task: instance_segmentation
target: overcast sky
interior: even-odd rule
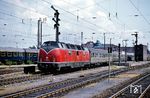
[[[112,43],[117,45],[118,43],[122,43],[122,40],[128,40],[128,46],[133,46],[133,39],[135,42],[135,37],[130,34],[135,32],[139,32],[138,42],[147,45],[150,41],[150,10],[149,12],[150,6],[150,0],[0,0],[0,47],[14,47],[25,48],[30,46],[37,45],[37,22],[39,18],[46,18],[46,20],[43,24],[43,42],[50,40],[55,40],[55,31],[53,27],[54,23],[52,20],[54,12],[51,8],[51,4],[59,11],[60,15],[60,30],[61,34],[60,37],[60,41],[68,43],[79,44],[81,43],[81,32],[83,32],[83,42],[100,40],[102,44],[104,39],[103,33],[106,33],[106,43],[109,43],[109,39],[112,38]]]

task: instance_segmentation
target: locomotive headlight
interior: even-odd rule
[[[55,57],[52,57],[52,62],[55,62]]]
[[[42,62],[42,58],[40,58],[40,62]]]
[[[46,61],[49,61],[48,57],[46,55]]]

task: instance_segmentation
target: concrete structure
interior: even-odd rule
[[[147,53],[148,55],[147,50],[147,46],[145,45],[139,44],[141,45],[135,45],[135,60],[138,61],[146,61],[148,56]]]

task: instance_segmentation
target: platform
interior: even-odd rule
[[[37,64],[27,64],[29,65],[25,64],[21,64],[23,65],[0,65],[0,68],[21,68],[34,66],[35,66],[36,68]]]
[[[128,61],[126,62],[122,61],[121,63],[120,61],[120,66],[137,66],[146,64],[150,64],[150,61],[137,61],[139,62],[133,61]],[[117,62],[115,62],[112,64],[119,65],[119,63]]]

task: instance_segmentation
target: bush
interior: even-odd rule
[[[27,60],[27,64],[32,64],[34,63],[30,60]]]
[[[12,62],[13,65],[17,65],[17,62],[15,61]]]
[[[12,65],[12,61],[6,61],[6,65]]]

